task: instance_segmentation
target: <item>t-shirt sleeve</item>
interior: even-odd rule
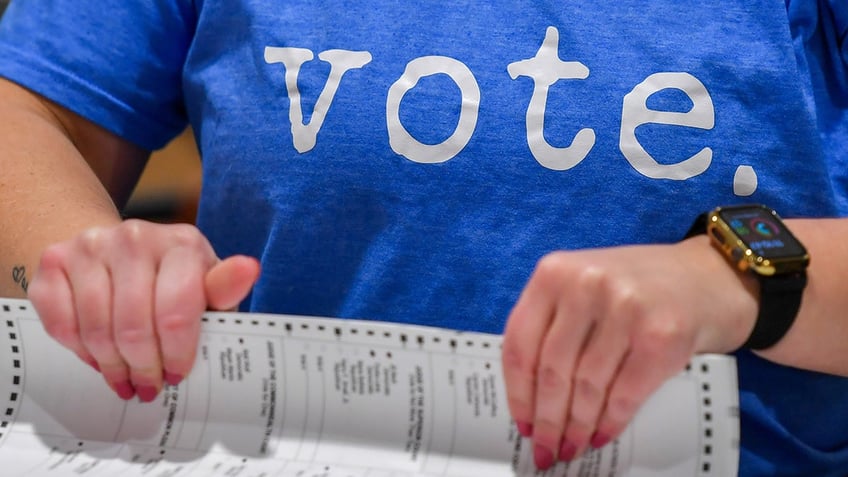
[[[182,71],[196,21],[191,0],[13,0],[0,21],[0,75],[54,101],[147,150],[157,150],[185,128],[187,122],[182,90]]]

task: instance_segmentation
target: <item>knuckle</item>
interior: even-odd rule
[[[622,423],[628,421],[637,411],[640,405],[640,403],[634,399],[627,396],[616,396],[609,399],[606,410],[606,418],[616,424]]]
[[[588,402],[598,402],[603,396],[603,387],[593,379],[587,376],[577,375],[574,381],[574,393],[578,398]]]
[[[115,231],[115,241],[122,253],[136,254],[146,243],[145,237],[146,227],[144,222],[134,219],[129,219],[121,224]]]
[[[105,228],[95,227],[86,230],[77,236],[75,240],[75,245],[79,253],[89,256],[97,256],[103,250],[105,241],[107,240]]]
[[[530,374],[533,370],[530,361],[525,355],[525,353],[520,345],[515,340],[504,340],[502,351],[502,361],[503,367],[507,370]]]
[[[57,268],[64,268],[68,257],[70,253],[69,248],[66,243],[62,242],[62,243],[51,244],[44,249],[41,255],[38,266],[38,270],[45,270]]]
[[[80,311],[80,319],[84,318],[84,316],[97,313],[101,310],[107,309],[107,299],[106,292],[92,283],[88,283],[80,286],[76,291],[75,295],[75,300]]]
[[[176,314],[168,314],[163,316],[157,317],[157,327],[161,335],[162,334],[171,334],[185,331],[191,326],[192,320],[186,315],[180,313]]]
[[[153,335],[152,331],[141,323],[126,322],[118,326],[116,324],[115,338],[120,348],[121,347],[134,346],[147,343],[152,339]]]
[[[541,390],[559,390],[566,389],[570,383],[570,379],[556,366],[551,364],[547,364],[540,367],[537,377],[537,384]]]
[[[569,265],[564,252],[559,251],[546,254],[538,262],[534,273],[536,280],[540,281],[543,285],[547,284],[558,283],[562,276],[565,275]]]
[[[565,423],[561,421],[555,420],[548,416],[537,415],[533,423],[533,440],[543,445],[546,444],[552,448],[558,445]]]
[[[511,411],[515,420],[520,421],[528,422],[532,419],[533,407],[529,402],[516,396],[508,396],[507,401],[509,408]]]
[[[143,234],[146,229],[152,224],[143,220],[131,218],[125,220],[121,223],[120,228],[125,229],[132,233]]]
[[[178,246],[199,249],[205,246],[205,240],[197,229],[193,226],[186,224],[175,224],[171,226],[171,231],[173,239]]]
[[[615,288],[615,283],[609,271],[605,267],[595,264],[585,264],[571,272],[573,283],[573,288],[582,296],[587,297],[594,303],[604,300],[611,293],[610,290]],[[570,295],[564,293],[560,295],[560,300],[563,301],[572,299]]]
[[[564,438],[579,448],[586,446],[593,433],[594,427],[579,419],[573,416],[571,416],[563,433]]]
[[[604,292],[611,287],[611,282],[609,273],[604,267],[594,264],[589,264],[582,267],[576,277],[576,285],[582,290],[594,292]]]
[[[637,291],[636,287],[630,284],[618,284],[615,288],[611,295],[609,302],[610,309],[612,314],[622,316],[641,317],[644,313],[645,309],[645,305],[641,294]]]
[[[550,290],[561,291],[576,290],[582,293],[598,296],[603,296],[616,286],[616,275],[605,263],[598,263],[586,257],[576,257],[571,252],[557,251],[543,256],[538,262],[534,271],[533,279],[542,287]],[[563,299],[568,294],[562,294]]]
[[[569,414],[567,425],[564,431],[565,436],[574,443],[578,443],[588,439],[590,431],[593,426],[588,423],[583,416],[572,413]]]
[[[685,334],[683,328],[677,320],[656,318],[651,320],[641,328],[637,336],[634,344],[634,348],[650,356],[661,356],[666,354],[670,349],[677,348],[680,343],[684,341]]]
[[[104,354],[113,348],[114,344],[110,330],[107,326],[97,325],[99,326],[90,326],[82,328],[80,333],[82,341],[89,350],[94,354]]]

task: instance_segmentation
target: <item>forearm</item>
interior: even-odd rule
[[[3,120],[0,124],[0,218],[0,251],[0,296],[25,296],[26,288],[37,266],[41,251],[48,245],[71,237],[88,227],[117,223],[120,219],[111,197],[83,156],[69,128],[43,103],[32,95],[9,83],[3,81],[0,85],[0,116]]]
[[[800,310],[795,322],[783,339],[774,346],[758,353],[767,359],[791,366],[848,376],[848,288],[848,241],[840,238],[848,235],[848,219],[800,219],[787,221],[788,226],[807,248],[811,258],[808,274],[808,284],[805,290]]]

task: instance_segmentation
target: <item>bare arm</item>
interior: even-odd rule
[[[71,112],[0,77],[0,170],[0,223],[4,232],[0,235],[0,277],[0,296],[24,296],[43,250],[47,245],[67,239],[90,227],[112,225],[121,222],[115,204],[124,205],[148,157],[148,153]]]
[[[795,322],[783,339],[774,346],[758,353],[764,358],[787,365],[839,375],[848,376],[848,288],[848,235],[848,219],[805,219],[786,221],[793,232],[809,250],[811,261],[808,273],[808,284],[804,292],[801,308]]]
[[[201,312],[209,308],[226,309],[236,306],[246,295],[260,272],[256,260],[239,255],[220,261],[208,241],[195,227],[186,224],[166,225],[133,220],[122,221],[116,208],[126,201],[146,161],[148,153],[92,123],[9,82],[0,80],[0,171],[0,251],[0,266],[6,278],[0,280],[0,295],[29,296],[49,334],[98,371],[114,391],[125,400],[137,395],[144,401],[154,400],[165,380],[175,385],[189,372],[194,364]]]

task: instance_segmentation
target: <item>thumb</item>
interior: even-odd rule
[[[204,284],[206,298],[208,306],[214,310],[234,310],[247,295],[258,278],[260,270],[259,261],[249,256],[237,255],[218,262],[206,274]]]

